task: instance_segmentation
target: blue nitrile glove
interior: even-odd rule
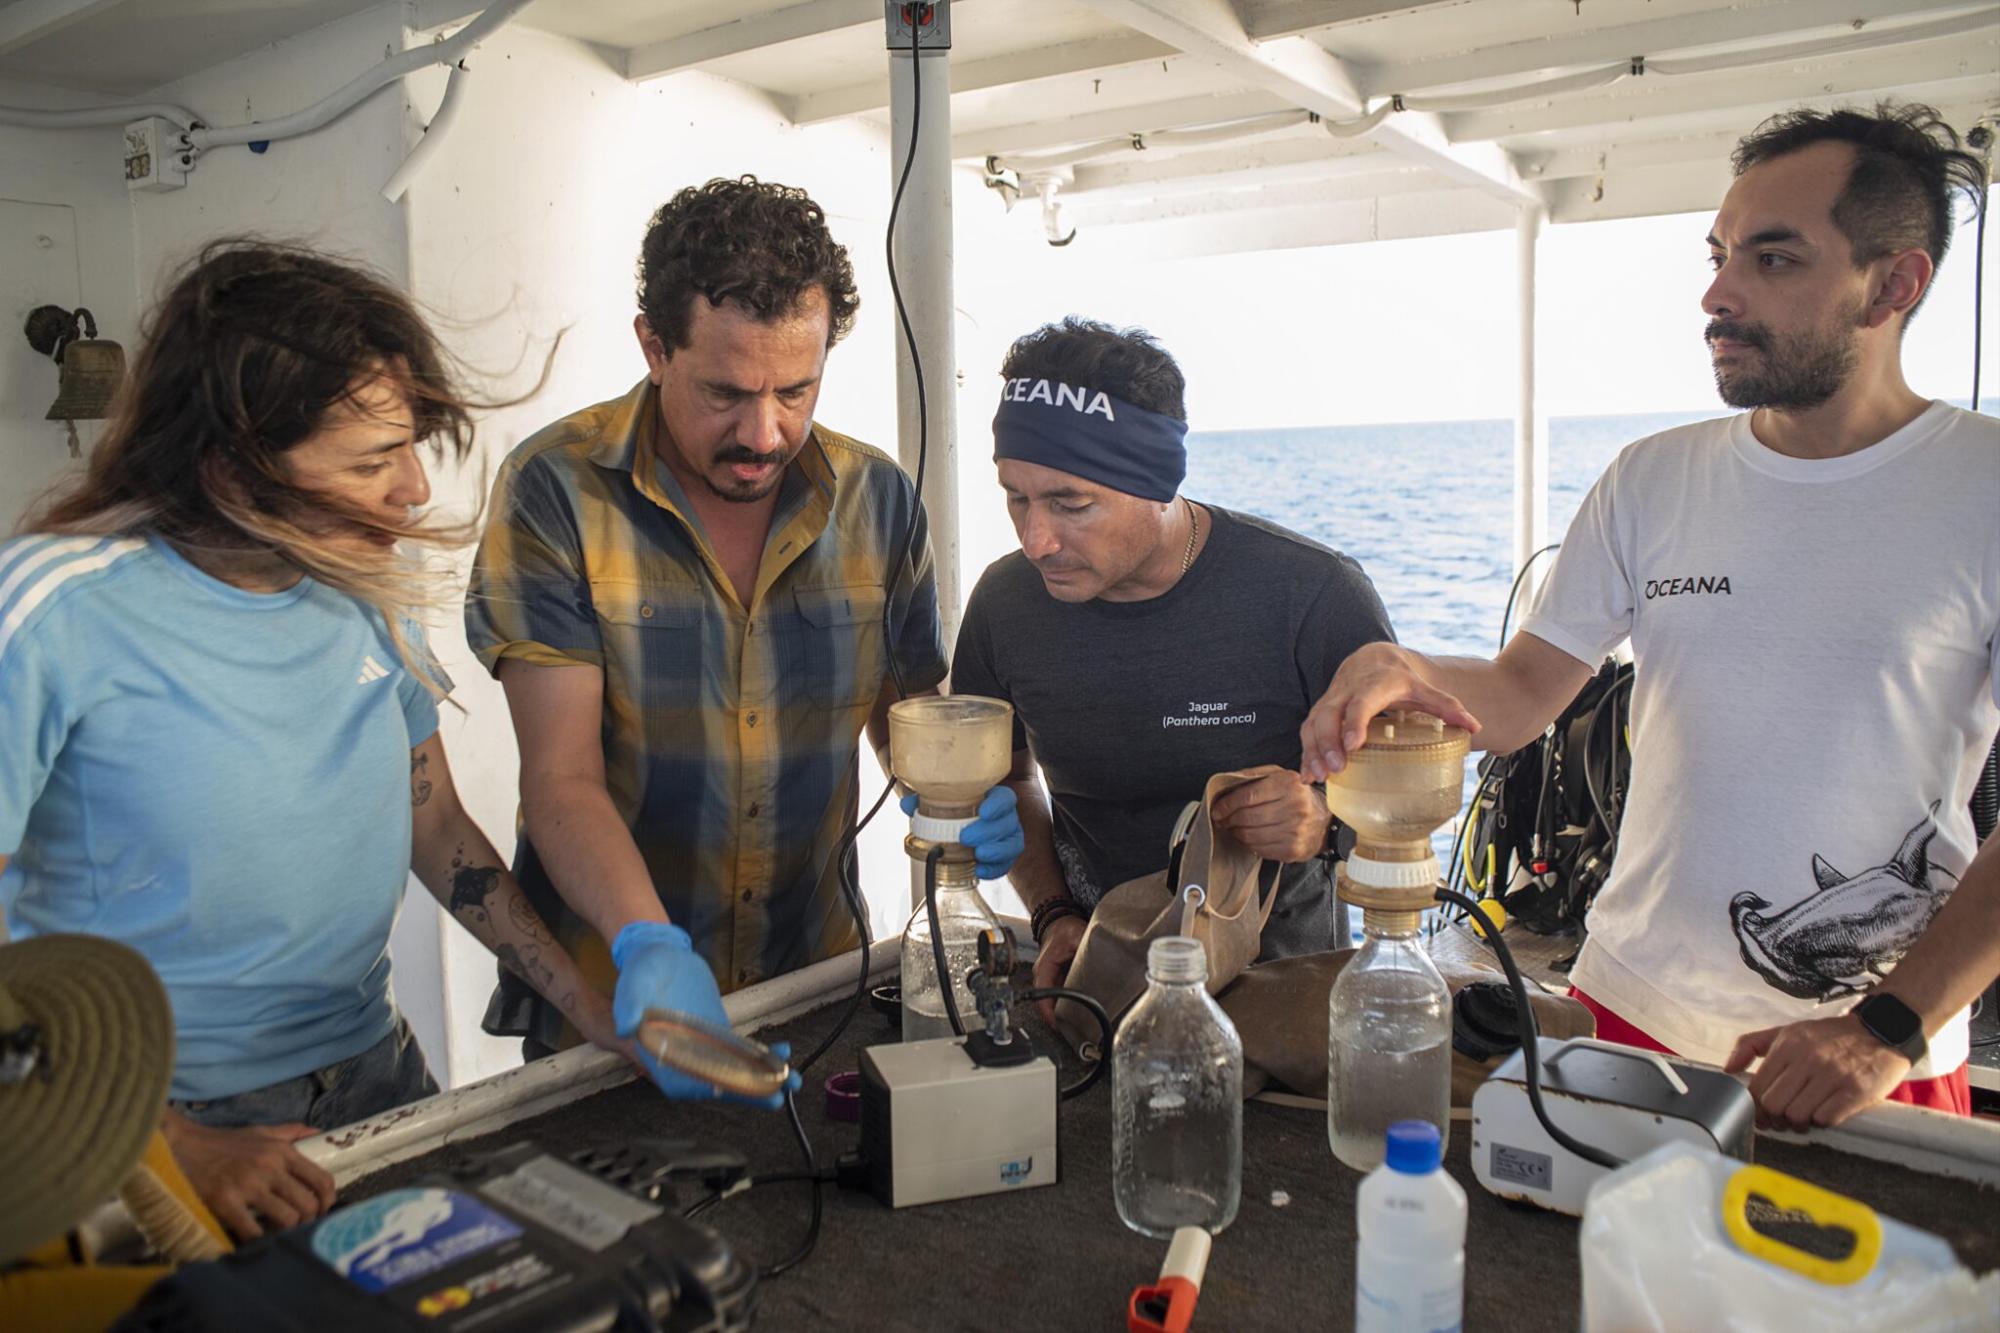
[[[614,996],[614,1021],[619,1037],[632,1039],[649,1008],[678,1013],[727,1031],[731,1027],[713,974],[706,962],[692,950],[690,937],[682,927],[665,923],[643,921],[628,923],[612,941],[611,956],[618,973]],[[724,1096],[712,1085],[660,1065],[649,1053],[640,1048],[639,1058],[659,1089],[670,1098],[698,1100]],[[735,1098],[774,1109],[784,1105],[784,1093],[761,1099]],[[788,1060],[789,1044],[775,1043],[768,1049]],[[787,1090],[799,1087],[801,1078],[794,1072]]]
[[[1006,875],[1025,848],[1025,835],[1018,816],[1016,795],[1010,787],[1002,785],[990,789],[982,800],[976,820],[961,832],[958,840],[975,853],[977,878],[984,880],[998,879]],[[915,793],[902,797],[901,807],[906,814],[915,814],[919,798]]]

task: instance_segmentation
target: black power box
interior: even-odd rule
[[[204,1333],[255,1329],[278,1333],[397,1333],[406,1330],[434,1333],[719,1333],[750,1328],[758,1275],[710,1230],[681,1218],[670,1190],[663,1205],[616,1170],[592,1172],[521,1143],[333,1211],[326,1217],[255,1242],[219,1260],[187,1266],[153,1287],[136,1309],[117,1325],[117,1333]]]

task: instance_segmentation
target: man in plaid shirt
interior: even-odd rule
[[[506,691],[520,746],[523,831],[516,868],[523,887],[594,984],[614,993],[617,1026],[628,1036],[646,1009],[666,1009],[726,1026],[720,994],[859,946],[834,855],[856,811],[859,734],[883,750],[890,702],[934,690],[947,674],[925,514],[908,477],[883,453],[812,422],[827,352],[850,328],[858,303],[850,263],[805,193],[745,177],[684,190],[654,215],[642,249],[636,331],[649,374],[625,396],[573,413],[526,440],[502,466],[466,603],[468,639]],[[486,1022],[490,1031],[524,1035],[529,1057],[577,1041],[554,1008],[504,973]],[[1022,844],[1010,793],[1000,787],[968,835],[987,878],[1003,874]],[[707,1085],[652,1065],[669,1096],[713,1096]]]

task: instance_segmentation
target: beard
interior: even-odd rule
[[[1780,335],[1762,325],[1720,318],[1712,320],[1704,330],[1705,341],[1732,340],[1755,350],[1755,358],[1748,366],[1714,367],[1717,392],[1727,406],[1743,409],[1809,410],[1823,405],[1839,392],[1851,377],[1858,359],[1857,334],[1864,308],[1858,302],[1831,326]]]

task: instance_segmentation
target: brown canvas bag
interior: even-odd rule
[[[1330,988],[1356,949],[1346,950],[1278,959],[1247,969],[1217,1000],[1240,1034],[1244,1057],[1244,1091],[1246,1098],[1269,1086],[1318,1099],[1327,1094]],[[1570,997],[1532,989],[1530,999],[1540,1034],[1552,1039],[1594,1035],[1594,1019],[1581,1003]],[[1504,1056],[1482,1064],[1454,1050],[1452,1054],[1452,1106],[1469,1107],[1473,1092]],[[1466,985],[1500,979],[1499,970],[1445,961],[1438,966],[1454,996]]]
[[[1189,932],[1204,942],[1208,960],[1207,990],[1216,995],[1245,971],[1261,952],[1261,933],[1275,903],[1276,891],[1260,894],[1261,859],[1233,837],[1214,828],[1210,816],[1215,801],[1226,792],[1255,779],[1255,775],[1231,771],[1211,777],[1184,838],[1168,849],[1168,868],[1118,885],[1106,893],[1093,911],[1064,985],[1097,999],[1116,1023],[1146,988],[1146,958],[1152,939],[1182,933],[1185,887],[1199,884],[1205,894]],[[1104,1058],[1110,1053],[1095,1051],[1101,1036],[1097,1024],[1081,1005],[1061,999],[1055,1009],[1057,1029],[1073,1048],[1091,1058]]]

